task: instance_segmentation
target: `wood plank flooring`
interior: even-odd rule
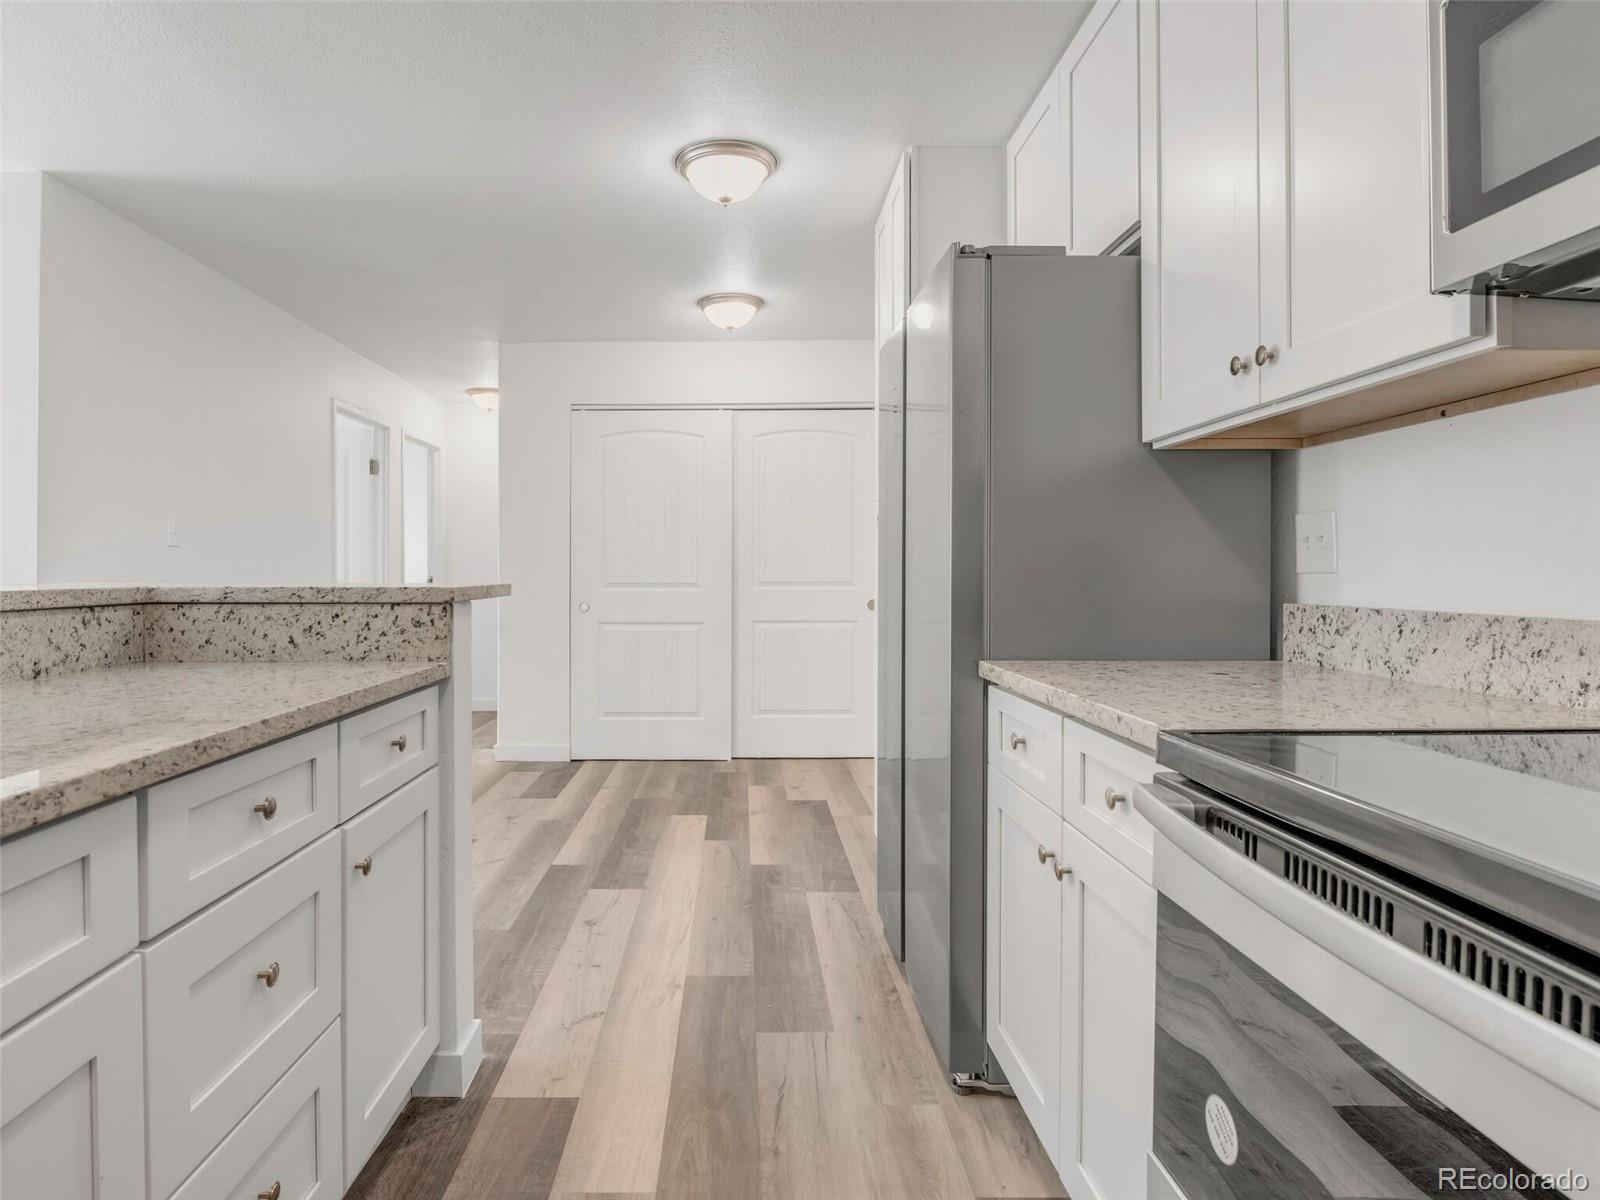
[[[543,766],[493,762],[493,717],[479,717],[474,728],[474,909],[478,1008],[485,1025],[485,1061],[466,1099],[413,1099],[348,1194],[361,1200],[901,1200],[975,1200],[1062,1197],[1065,1193],[1014,1099],[956,1095],[947,1085],[876,919],[870,761],[754,760],[727,763],[595,762]]]

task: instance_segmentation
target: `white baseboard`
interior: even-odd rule
[[[528,762],[554,762],[559,763],[571,761],[571,749],[569,744],[553,744],[497,742],[493,750],[495,761]]]
[[[457,1049],[447,1051],[442,1048],[428,1060],[412,1089],[414,1095],[459,1098],[465,1095],[482,1062],[483,1050],[481,1021],[475,1017]]]
[[[497,712],[497,697],[484,697],[482,698],[474,698],[471,703],[472,712]]]

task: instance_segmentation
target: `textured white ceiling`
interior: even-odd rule
[[[1002,143],[1083,17],[1088,0],[978,3],[9,3],[1,6],[0,144],[6,169],[45,169],[438,397],[459,400],[462,388],[495,380],[498,341],[720,338],[693,305],[702,293],[733,290],[760,293],[769,305],[741,338],[865,338],[871,331],[871,225],[900,146]],[[671,169],[682,144],[714,136],[753,138],[775,149],[781,168],[753,200],[722,211],[696,195]]]

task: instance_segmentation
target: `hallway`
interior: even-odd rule
[[[867,760],[740,760],[729,763],[595,762],[520,766],[492,762],[493,719],[480,716],[474,739],[474,911],[478,1008],[484,1022],[485,1061],[466,1100],[413,1099],[349,1193],[365,1200],[517,1200],[653,1196],[721,1200],[850,1200],[1061,1196],[1061,1187],[1015,1100],[954,1094],[945,1081],[878,927],[873,901],[872,763]]]

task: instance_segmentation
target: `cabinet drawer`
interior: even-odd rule
[[[988,762],[1019,786],[1059,814],[1062,808],[1062,716],[990,686],[988,716]]]
[[[332,828],[338,820],[338,731],[330,724],[149,788],[141,801],[141,935],[149,939],[255,876]]]
[[[431,688],[396,699],[342,720],[339,725],[340,765],[340,821],[347,820],[438,762],[438,689]]]
[[[342,828],[345,892],[344,1012],[346,1033],[344,1067],[346,1186],[353,1182],[365,1160],[399,1112],[439,1040],[438,900],[439,772],[433,769]]]
[[[1149,783],[1156,769],[1154,757],[1068,719],[1064,724],[1064,815],[1077,830],[1146,882],[1151,882],[1153,834],[1151,825],[1132,808],[1133,786]]]
[[[171,1200],[256,1200],[263,1195],[277,1195],[282,1200],[336,1200],[342,1193],[342,1149],[340,1072],[341,1028],[337,1019],[207,1158],[174,1195]]]
[[[340,1013],[341,894],[339,834],[333,832],[142,949],[145,965],[149,1177],[152,1196],[167,1196]]]
[[[129,796],[0,843],[0,1029],[11,1028],[135,947],[138,941],[136,812],[134,799]]]
[[[143,1053],[140,1023],[140,962],[132,955],[0,1038],[0,1195],[8,1199],[144,1197],[145,1193]]]

